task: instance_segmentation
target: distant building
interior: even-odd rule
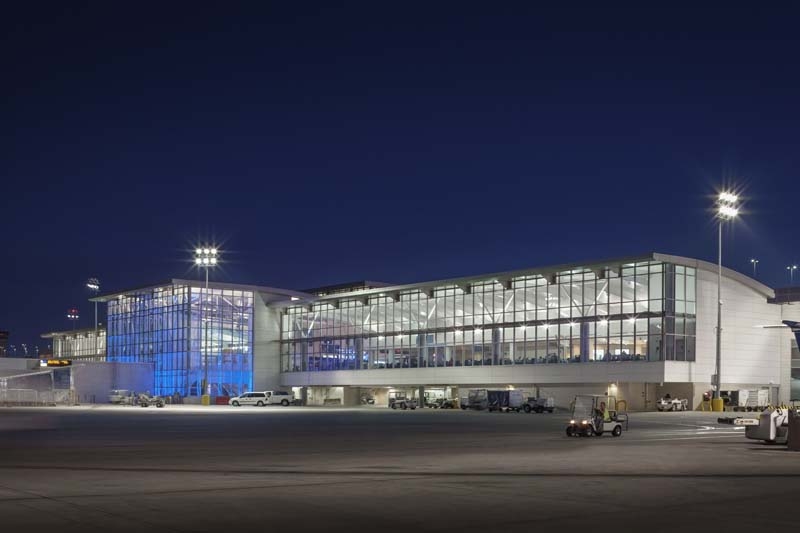
[[[8,355],[7,350],[8,345],[8,341],[10,334],[8,331],[4,331],[0,330],[0,357],[5,357]]]
[[[47,350],[52,358],[91,361],[106,361],[106,329],[102,326],[96,330],[92,328],[44,333],[40,336],[51,341],[51,348]]]

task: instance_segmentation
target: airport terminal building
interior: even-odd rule
[[[555,397],[557,405],[566,405],[576,392],[613,393],[636,409],[651,408],[663,393],[690,398],[696,404],[709,389],[715,369],[717,265],[694,259],[656,253],[597,262],[579,263],[403,285],[368,282],[303,291],[244,285],[178,279],[94,298],[107,304],[107,361],[152,363],[156,393],[198,398],[206,375],[211,396],[228,396],[251,390],[293,389],[310,404],[356,404],[364,394],[382,403],[391,390],[419,397],[430,394],[458,397],[465,389],[481,387],[514,387]],[[773,402],[790,400],[792,359],[798,357],[793,335],[787,328],[763,328],[787,320],[800,320],[800,305],[776,300],[774,290],[738,272],[723,268],[723,342],[722,389],[767,388]]]

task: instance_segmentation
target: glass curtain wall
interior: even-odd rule
[[[231,395],[252,389],[252,330],[253,292],[168,285],[150,288],[108,302],[108,360],[122,362],[145,362],[154,364],[155,393],[162,395],[180,394],[195,396],[202,394],[202,384],[208,368],[208,389],[211,395]]]
[[[538,275],[507,280],[491,280],[466,286],[445,286],[430,290],[373,296],[366,300],[341,300],[337,306],[326,303],[287,309],[282,317],[282,371],[313,371],[574,363],[675,360],[694,361],[695,269],[645,261],[609,271],[605,277],[585,268],[559,273],[548,279]]]

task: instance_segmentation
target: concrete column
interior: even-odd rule
[[[424,408],[424,390],[425,390],[424,386],[420,386],[418,389],[418,408]]]
[[[356,355],[357,367],[359,369],[361,369],[363,365],[363,338],[359,337],[354,339],[354,350]]]
[[[590,346],[590,326],[588,322],[581,322],[580,325],[580,342],[581,358],[581,362],[589,362]]]
[[[501,337],[502,337],[500,328],[493,328],[491,333],[492,349],[492,365],[497,365],[502,357],[501,356],[501,344],[502,342]]]

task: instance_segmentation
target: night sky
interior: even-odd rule
[[[78,305],[83,328],[94,321],[84,280],[96,275],[108,292],[177,277],[200,276],[190,265],[194,244],[212,240],[224,248],[224,264],[213,279],[298,289],[361,279],[410,282],[657,251],[716,261],[716,231],[709,206],[722,183],[735,186],[745,198],[744,215],[726,235],[724,265],[751,274],[750,257],[759,258],[759,278],[771,286],[788,285],[787,265],[800,260],[797,217],[800,103],[798,13],[779,9],[590,9],[544,10],[535,3],[351,2],[345,8],[288,2],[214,3],[174,2],[16,3],[0,13],[0,92],[2,248],[0,259],[0,329],[10,329],[13,343],[45,344],[38,333],[69,328],[65,310]]]

